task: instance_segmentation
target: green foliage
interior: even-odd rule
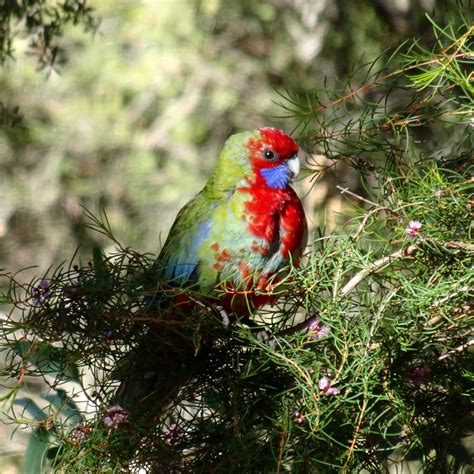
[[[0,2],[0,66],[4,66],[7,61],[13,61],[18,54],[15,47],[21,41],[28,40],[27,52],[35,57],[41,68],[54,67],[66,61],[64,47],[59,46],[67,25],[82,25],[86,31],[94,31],[98,25],[98,21],[93,15],[93,9],[88,5],[87,0],[67,0],[61,1],[31,0],[24,2],[4,0]],[[8,127],[16,127],[21,124],[23,116],[19,111],[18,104],[5,104],[0,96],[0,125]]]
[[[9,58],[14,58],[13,37],[22,34],[28,36],[30,40],[29,47],[32,53],[36,55],[41,66],[51,66],[56,62],[60,49],[57,43],[63,33],[65,26],[69,24],[82,24],[87,31],[96,27],[96,22],[92,15],[92,8],[88,6],[87,0],[70,0],[49,2],[44,0],[36,0],[24,2],[12,1],[1,1],[0,18],[0,66]]]
[[[68,359],[66,366],[92,367],[95,382],[85,390],[97,411],[81,421],[82,431],[77,432],[75,416],[55,429],[56,467],[74,471],[127,469],[136,463],[152,471],[171,469],[205,472],[210,465],[219,472],[226,470],[246,472],[368,469],[378,473],[390,454],[400,452],[403,458],[418,458],[436,467],[469,464],[469,455],[459,441],[469,431],[472,359],[466,352],[473,321],[468,295],[473,281],[472,257],[474,250],[466,221],[470,196],[469,163],[464,162],[456,173],[440,165],[437,159],[399,165],[398,171],[385,169],[379,184],[381,190],[392,179],[383,202],[368,211],[361,208],[344,235],[316,237],[306,265],[291,274],[292,294],[263,316],[270,339],[265,340],[246,326],[233,327],[233,335],[213,324],[204,326],[214,308],[200,305],[175,328],[196,348],[193,362],[199,369],[165,409],[108,429],[103,422],[109,407],[115,403],[115,369],[130,348],[139,347],[149,320],[163,327],[155,344],[170,344],[166,325],[174,322],[160,311],[143,311],[141,295],[172,290],[157,286],[152,259],[121,247],[108,259],[96,253],[92,264],[55,271],[39,295],[35,281],[17,307],[25,311],[21,323],[6,322],[36,341],[34,354],[24,339],[3,343],[23,358],[12,359],[9,368],[54,379],[53,386],[71,379],[65,370],[57,370],[57,352],[50,344],[61,344]],[[409,240],[404,227],[414,217],[424,224],[417,236]],[[43,452],[45,439],[33,437],[30,463]],[[213,336],[212,349],[207,353],[195,339]],[[320,384],[325,376],[341,393],[332,393]],[[46,419],[38,407],[34,413],[28,408],[34,421]],[[302,310],[305,320],[295,326],[295,319]],[[97,230],[107,233],[107,223]],[[396,181],[403,174],[403,186]],[[169,347],[177,356],[178,347]],[[91,227],[101,225],[97,218]],[[440,188],[444,195],[433,195]]]
[[[473,30],[472,26],[458,38],[456,36],[457,32],[453,31],[452,24],[443,29],[430,19],[433,24],[441,51],[434,58],[431,52],[420,46],[407,59],[406,69],[422,70],[411,75],[410,79],[419,91],[429,87],[434,96],[454,87],[462,89],[460,93],[453,94],[458,106],[463,105],[467,107],[472,106],[472,98],[474,94],[474,87],[471,82],[473,74],[469,67],[471,51],[468,43],[472,40]],[[445,41],[449,41],[450,45],[445,48]]]

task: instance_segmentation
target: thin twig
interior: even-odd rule
[[[387,256],[381,258],[377,260],[367,268],[363,269],[350,279],[342,289],[340,293],[341,296],[344,296],[351,292],[355,287],[369,275],[376,272],[398,258],[412,256],[417,249],[418,248],[414,246],[410,246],[405,249],[401,249]]]
[[[362,92],[367,92],[379,83],[384,83],[388,79],[402,74],[406,74],[409,70],[417,69],[437,63],[441,63],[439,56],[430,59],[426,61],[409,65],[379,77],[370,83],[366,83],[354,90],[352,90],[344,96],[339,98],[328,104],[323,104],[307,113],[317,114],[330,108],[333,108]],[[459,51],[474,30],[474,26],[471,26],[468,31],[457,40],[443,50],[438,53],[438,55],[446,54],[449,50],[455,46],[458,46],[456,50],[449,58],[448,64],[453,61],[454,59],[468,57],[470,53],[459,53]],[[447,64],[443,64],[446,68]]]
[[[378,207],[366,213],[357,230],[352,238],[356,240],[363,231],[370,217],[379,212],[384,211],[393,212],[390,208],[386,207]]]
[[[342,289],[339,295],[344,296],[349,293],[362,281],[369,275],[376,272],[390,263],[394,260],[404,257],[411,257],[425,242],[421,242],[416,246],[411,244],[408,248],[401,249],[387,256],[381,258],[377,260],[367,268],[363,269],[350,279]],[[467,251],[469,253],[474,252],[474,245],[470,243],[449,241],[450,242],[444,242],[438,244],[444,248]]]
[[[314,314],[301,322],[293,326],[284,329],[275,334],[281,336],[285,336],[290,335],[308,328],[309,322],[315,318]]]
[[[338,185],[336,186],[341,192],[341,194],[348,194],[360,200],[378,208],[380,207],[379,205],[361,196],[354,193],[347,188],[343,188],[343,187]]]
[[[287,437],[287,432],[283,430],[280,436],[279,447],[278,456],[278,460],[276,473],[279,474],[281,471],[283,452],[285,444]]]
[[[343,467],[341,471],[345,473],[349,472],[349,465],[357,440],[362,424],[367,406],[367,398],[364,398],[363,404],[360,410],[359,415],[356,426],[354,431],[353,436],[350,447],[349,447],[346,459]]]
[[[471,346],[474,345],[474,339],[471,339],[465,343],[446,353],[438,357],[438,361],[441,361],[451,356],[461,352],[467,349]]]
[[[461,288],[458,291],[437,300],[433,302],[432,306],[431,304],[431,309],[435,309],[437,308],[451,299],[455,298],[461,294],[466,293],[470,290],[470,286],[465,286]],[[429,327],[429,325],[433,325],[440,321],[442,317],[438,316],[434,316],[426,323]]]

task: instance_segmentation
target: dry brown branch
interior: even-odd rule
[[[468,349],[470,346],[474,345],[474,339],[471,339],[465,343],[446,353],[438,357],[438,361],[441,361],[445,359],[461,352]]]

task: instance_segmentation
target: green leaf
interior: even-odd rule
[[[47,458],[47,453],[50,448],[50,435],[44,427],[40,427],[33,432],[30,439],[25,453],[24,468],[24,474],[39,474],[44,472],[44,465]]]
[[[69,397],[65,391],[61,389],[57,389],[56,393],[46,396],[45,399],[50,402],[50,404],[57,412],[66,417],[66,419],[73,422],[78,423],[82,421],[82,417],[80,412],[77,406]]]
[[[76,364],[71,361],[70,355],[66,349],[52,346],[46,342],[41,342],[37,344],[33,344],[29,341],[25,340],[22,340],[13,342],[12,347],[13,351],[31,364],[37,367],[42,374],[46,375],[50,375],[58,379],[60,378],[75,382],[80,382],[79,370]]]

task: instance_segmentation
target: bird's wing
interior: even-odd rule
[[[204,240],[208,238],[211,229],[213,204],[208,202],[200,193],[195,198],[188,203],[179,213],[172,227],[158,259],[163,268],[162,273],[166,280],[179,284],[183,284],[187,282],[196,282],[198,279],[198,267],[200,262],[199,249]]]
[[[299,259],[305,248],[307,243],[307,223],[303,207],[301,202],[293,189],[289,187],[288,192],[288,200],[280,215],[280,253],[287,259],[292,259],[293,263],[297,264]]]

